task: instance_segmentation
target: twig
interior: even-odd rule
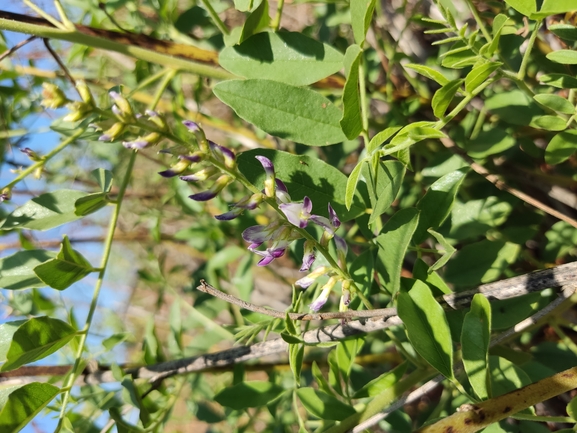
[[[58,64],[67,78],[73,85],[74,86],[76,86],[76,81],[72,76],[58,55],[52,48],[50,45],[49,41],[47,38],[43,38],[44,45],[45,45],[47,49],[54,59]]]
[[[550,207],[528,195],[516,189],[509,186],[496,175],[491,173],[484,167],[476,162],[464,152],[456,146],[454,142],[449,138],[445,137],[440,139],[443,145],[464,159],[474,171],[484,177],[496,187],[501,190],[508,192],[525,202],[560,220],[564,221],[577,229],[577,220],[570,217]]]
[[[114,25],[121,31],[126,33],[130,33],[130,32],[122,27],[115,19],[112,15],[107,12],[105,3],[101,2],[98,2],[98,5],[99,9],[103,11],[104,13],[112,23]]]
[[[31,42],[37,38],[37,36],[30,36],[30,37],[22,41],[15,45],[11,48],[5,51],[1,54],[0,55],[0,61],[4,60],[6,58],[12,54],[20,48]]]
[[[285,319],[287,314],[291,320],[307,321],[316,320],[343,319],[379,317],[383,319],[397,315],[396,308],[390,308],[367,310],[352,310],[344,312],[308,313],[289,313],[263,307],[244,301],[231,295],[225,293],[208,284],[205,280],[200,280],[201,285],[196,288],[203,292],[250,311],[259,313],[276,318]]]

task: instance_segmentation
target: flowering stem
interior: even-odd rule
[[[89,309],[88,315],[84,326],[80,333],[79,342],[74,365],[63,387],[69,389],[63,394],[61,411],[59,417],[59,422],[56,431],[60,431],[65,417],[67,404],[70,397],[70,389],[74,383],[78,375],[79,366],[82,360],[82,356],[87,337],[87,334],[92,322],[96,308],[100,291],[102,286],[107,265],[110,256],[114,235],[120,212],[121,206],[133,169],[137,152],[131,152],[129,161],[126,169],[124,178],[120,186],[113,214],[111,219],[107,236],[104,245],[103,255],[101,261],[100,270],[93,294],[93,297]]]
[[[85,129],[81,128],[69,137],[61,142],[61,143],[50,152],[48,154],[44,155],[42,160],[36,162],[20,172],[17,177],[10,182],[1,189],[7,188],[11,188],[27,176],[32,173],[39,168],[43,167],[50,159],[76,140],[84,133]]]

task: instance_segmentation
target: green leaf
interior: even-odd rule
[[[365,213],[365,207],[357,201],[353,201],[350,211],[346,209],[344,200],[347,182],[347,178],[341,171],[317,158],[301,155],[294,155],[280,151],[265,149],[254,149],[240,154],[237,159],[239,169],[256,188],[262,189],[265,176],[263,168],[254,156],[261,155],[270,159],[275,165],[276,176],[285,183],[292,199],[298,201],[307,196],[313,201],[313,213],[329,217],[327,208],[329,201],[343,223]]]
[[[291,32],[263,32],[252,36],[239,45],[224,48],[219,55],[219,62],[221,66],[233,74],[246,78],[256,78],[274,80],[297,86],[303,86],[311,84],[339,71],[343,66],[343,55],[329,45],[324,44],[301,33]]]
[[[552,61],[557,63],[564,64],[572,65],[577,64],[577,51],[563,49],[561,50],[557,50],[550,53],[545,56]]]
[[[444,117],[446,111],[463,81],[462,79],[457,79],[449,82],[435,92],[432,101],[432,106],[434,115],[438,118]]]
[[[444,250],[442,255],[434,264],[429,267],[428,273],[431,273],[441,268],[448,262],[455,252],[457,250],[440,234],[431,229],[426,230],[436,239]]]
[[[262,0],[258,7],[248,16],[243,26],[242,31],[239,42],[243,42],[251,36],[265,29],[269,26],[270,19],[269,14],[269,9],[268,0]]]
[[[530,17],[532,19],[541,19],[551,15],[561,14],[572,11],[576,10],[576,3],[572,0],[544,0],[541,9]]]
[[[498,50],[499,46],[500,39],[504,29],[508,23],[515,23],[506,16],[507,15],[502,14],[498,14],[493,21],[492,27],[493,39],[482,47],[480,51],[480,54],[486,57],[490,57]]]
[[[492,393],[492,397],[497,397],[506,393],[515,391],[523,387],[531,384],[531,381],[527,374],[519,367],[502,357],[490,356],[489,359],[489,364],[491,373]]]
[[[7,371],[15,369],[21,366],[43,358],[53,353],[65,345],[76,335],[76,331],[68,324],[60,320],[44,316],[30,319],[24,323],[15,331],[8,351],[6,357],[7,359],[0,371]]]
[[[23,250],[4,258],[0,259],[0,288],[11,290],[16,290],[20,289],[45,287],[47,285],[39,279],[34,272],[34,268],[40,264],[53,258],[57,255],[52,252],[44,250]]]
[[[357,354],[362,347],[363,341],[358,338],[340,341],[336,348],[336,358],[338,366],[341,376],[345,382],[347,382],[350,374],[351,369]]]
[[[333,396],[322,391],[307,387],[308,388],[301,388],[296,391],[299,399],[308,412],[323,420],[336,420],[341,421],[350,416],[354,415],[356,412],[354,408],[342,402]]]
[[[346,50],[344,63],[347,79],[343,90],[342,101],[344,111],[340,123],[342,129],[347,138],[351,140],[357,137],[363,129],[363,124],[361,116],[359,81],[359,65],[361,60],[362,52],[361,48],[357,45],[352,45]]]
[[[105,339],[101,341],[103,346],[107,351],[111,351],[117,345],[126,341],[135,342],[135,339],[132,333],[126,332],[119,332],[121,333],[116,333]]]
[[[289,364],[295,380],[296,385],[300,387],[300,377],[302,368],[304,353],[304,344],[289,344]]]
[[[569,158],[577,149],[577,131],[573,130],[568,130],[556,134],[551,140],[545,150],[545,160],[547,164],[555,165],[563,162]]]
[[[82,217],[88,215],[97,211],[106,206],[110,202],[108,198],[108,193],[101,192],[97,193],[90,194],[84,197],[79,198],[74,204],[75,208],[75,213],[78,217]]]
[[[488,365],[488,352],[490,340],[491,328],[491,307],[489,301],[481,294],[476,294],[473,298],[469,312],[465,315],[461,337],[462,353],[464,368],[466,372],[470,383],[478,397],[483,401],[491,397],[491,386]]]
[[[414,208],[406,208],[395,213],[387,222],[384,226],[380,235],[375,240],[378,248],[376,267],[379,274],[381,284],[393,295],[398,292],[400,285],[400,278],[403,260],[408,247],[419,220],[419,211]]]
[[[414,64],[409,63],[402,66],[411,69],[424,76],[430,79],[435,81],[442,86],[447,84],[451,81],[447,78],[440,72],[430,67],[424,65]]]
[[[566,407],[566,410],[569,416],[573,418],[573,420],[577,420],[577,397],[573,397]]]
[[[553,115],[544,115],[533,119],[529,126],[550,131],[564,131],[567,127],[567,121],[560,117]]]
[[[464,239],[473,238],[484,234],[491,228],[497,227],[505,222],[511,213],[513,208],[512,204],[496,196],[490,196],[483,199],[473,200],[468,200],[464,202],[455,201],[451,214],[451,227],[448,237],[455,239]]]
[[[326,98],[311,90],[269,80],[251,79],[249,80],[232,80],[219,83],[213,89],[216,96],[227,105],[231,106],[240,117],[271,134],[286,139],[313,146],[323,146],[344,141],[345,137],[340,126],[341,111]]]
[[[494,62],[486,62],[474,66],[472,70],[468,73],[465,79],[465,90],[470,93],[474,91],[478,87],[487,80],[488,77],[502,65],[502,63]]]
[[[315,360],[312,364],[311,372],[319,388],[328,394],[332,394],[334,393],[327,381],[323,375]]]
[[[6,359],[6,355],[9,349],[13,336],[16,331],[27,320],[18,320],[16,321],[6,322],[0,325],[0,362],[4,362]]]
[[[266,405],[281,395],[284,390],[283,388],[268,381],[250,381],[239,383],[233,386],[226,388],[213,397],[215,401],[225,407],[229,407],[235,410],[242,410],[251,407],[257,407]]]
[[[356,44],[362,46],[365,40],[368,29],[369,29],[376,2],[375,0],[357,0],[351,2],[350,6],[351,18],[351,23]]]
[[[548,25],[548,29],[556,35],[561,38],[570,41],[577,41],[577,27],[569,24],[554,24],[549,26]]]
[[[377,167],[376,173],[372,173],[372,169],[367,169],[368,174],[364,177],[369,181],[369,194],[371,198],[371,202],[373,207],[369,222],[371,224],[380,217],[383,213],[387,211],[396,198],[401,187],[406,171],[405,165],[397,161],[379,161]]]
[[[566,99],[562,97],[555,94],[538,94],[533,97],[536,101],[545,106],[551,109],[561,113],[568,114],[575,114],[575,106],[570,102]]]
[[[489,127],[490,129],[483,130],[473,139],[464,141],[463,146],[469,156],[476,158],[482,158],[502,152],[516,145],[516,139],[504,128],[498,127]]]
[[[486,239],[475,243],[467,245],[460,250],[454,259],[450,260],[446,266],[445,275],[445,279],[449,282],[459,286],[474,286],[483,283],[487,283],[496,280],[510,264],[514,263],[520,251],[520,246],[515,244],[502,241],[490,241]]]
[[[525,94],[519,90],[514,90],[507,92],[498,92],[486,99],[485,103],[485,107],[500,118],[504,122],[515,125],[520,125],[524,126],[529,125],[532,119],[538,116],[545,114],[541,108],[530,98]]]
[[[350,174],[347,180],[345,191],[345,205],[348,211],[350,210],[356,190],[357,185],[360,174],[364,164],[366,160],[362,160],[358,162],[358,163]]]
[[[401,380],[409,364],[405,361],[390,371],[383,374],[367,383],[359,390],[354,394],[353,398],[357,399],[360,398],[373,397],[392,387]]]
[[[110,192],[112,185],[113,180],[113,176],[111,172],[105,169],[100,168],[92,171],[91,174],[96,180],[100,187],[102,192],[106,193]]]
[[[47,261],[35,267],[33,272],[47,285],[58,290],[64,290],[74,283],[82,279],[87,275],[95,270],[87,260],[78,252],[73,249],[67,236],[65,235],[59,252],[56,258]]]
[[[428,286],[419,280],[410,280],[406,280],[410,287],[408,291],[401,290],[398,297],[398,313],[406,328],[409,340],[417,352],[431,365],[448,378],[453,378],[453,350],[450,331],[446,316],[442,308],[433,296]]]
[[[59,387],[46,383],[33,382],[17,388],[5,388],[0,391],[0,407],[2,407],[0,414],[0,430],[4,433],[14,433],[19,431],[27,425],[60,391]]]
[[[75,212],[75,202],[80,198],[89,195],[80,191],[64,189],[52,192],[46,193],[32,199],[12,212],[5,220],[0,228],[6,230],[17,228],[21,228],[44,231],[81,218]]]
[[[564,89],[570,89],[577,88],[577,78],[568,75],[562,74],[546,74],[540,76],[539,79],[541,83],[547,84],[553,87]]]
[[[393,127],[389,127],[383,130],[378,133],[371,139],[367,148],[367,154],[372,155],[375,150],[379,147],[386,141],[397,133],[402,127],[398,126]]]
[[[432,184],[425,194],[417,204],[417,209],[421,210],[421,215],[419,219],[419,224],[415,232],[414,241],[419,244],[427,238],[427,229],[432,228],[437,229],[450,213],[458,190],[461,184],[469,170],[467,166],[445,175]]]
[[[535,0],[506,0],[506,2],[509,6],[513,8],[523,15],[528,17],[536,12],[536,7]]]

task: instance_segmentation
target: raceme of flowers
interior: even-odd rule
[[[252,226],[243,231],[242,238],[249,243],[248,250],[260,256],[258,266],[266,266],[276,259],[283,256],[294,241],[304,237],[296,228],[303,229],[311,222],[324,230],[319,243],[325,249],[332,238],[335,243],[340,268],[346,266],[347,243],[336,232],[341,223],[332,206],[328,204],[328,217],[312,214],[313,202],[308,196],[301,202],[292,201],[285,184],[276,177],[273,162],[264,156],[256,156],[265,171],[264,188],[262,192],[249,195],[231,205],[228,212],[214,217],[223,221],[235,219],[246,210],[254,210],[267,198],[273,198],[286,219],[277,218],[265,226]],[[160,172],[161,176],[169,178],[179,176],[182,181],[197,182],[214,181],[208,189],[188,196],[193,200],[202,201],[213,200],[234,178],[213,164],[202,164],[211,158],[230,171],[236,170],[236,155],[232,150],[208,140],[197,123],[187,120],[182,123],[195,135],[198,150],[178,155],[178,161],[168,169]],[[132,124],[142,125],[143,117],[157,130],[122,143],[127,149],[140,150],[159,143],[162,138],[162,132],[169,131],[165,119],[155,111],[147,110],[144,116],[134,112],[128,100],[117,92],[111,90],[109,94],[114,103],[111,110],[115,118],[100,135],[99,141],[116,141]],[[58,108],[66,105],[72,112],[63,120],[76,121],[84,119],[95,110],[94,100],[88,88],[82,81],[76,85],[84,101],[70,101],[58,87],[51,84],[44,85],[42,104],[50,108]],[[323,307],[336,284],[340,281],[342,286],[341,311],[347,310],[350,300],[350,281],[343,278],[332,267],[320,266],[294,284],[305,289],[322,276],[327,274],[328,280],[321,289],[321,293],[310,305],[310,310],[317,311]],[[304,244],[303,262],[300,271],[309,272],[316,258],[315,242],[307,238]],[[22,150],[31,158],[37,157],[30,149]],[[8,192],[3,192],[0,201],[9,199]],[[97,124],[90,124],[99,131],[105,129]]]

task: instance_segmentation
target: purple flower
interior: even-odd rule
[[[179,155],[179,159],[185,159],[193,163],[197,163],[203,160],[205,156],[202,152],[195,152],[191,153],[193,154],[185,155]]]
[[[218,173],[218,169],[213,166],[209,166],[193,174],[182,176],[181,175],[180,179],[187,182],[194,182],[203,181]]]
[[[249,250],[253,250],[267,241],[270,240],[277,231],[281,226],[280,221],[274,221],[266,226],[262,226],[258,225],[249,227],[243,231],[242,236],[245,241],[250,243]]]
[[[229,221],[234,219],[238,217],[244,210],[243,208],[237,207],[239,208],[234,208],[228,212],[219,215],[215,215],[215,219],[222,221]]]
[[[325,266],[320,266],[312,272],[306,276],[296,281],[295,285],[300,287],[304,289],[308,288],[318,278],[329,271],[329,268]]]
[[[142,140],[137,140],[133,141],[125,141],[122,143],[125,148],[130,149],[139,150],[143,149],[149,145],[150,144],[146,141]]]
[[[306,196],[305,196],[302,203],[284,203],[279,205],[279,207],[286,217],[290,223],[300,228],[303,228],[307,226],[309,218],[311,217],[312,205],[312,201]]]
[[[199,126],[196,122],[189,120],[185,120],[181,123],[190,131],[188,132],[195,132],[200,131],[200,127]]]
[[[314,244],[311,240],[307,240],[304,244],[303,261],[300,271],[303,272],[308,271],[314,262],[316,257],[315,255]]]
[[[230,169],[234,169],[236,165],[236,156],[234,152],[226,147],[215,144],[212,148],[214,152],[216,157],[224,162],[225,166]]]
[[[346,264],[346,256],[348,249],[348,247],[346,241],[341,237],[337,235],[335,235],[333,239],[334,239],[336,247],[339,264],[343,268]]]
[[[310,309],[315,312],[320,310],[328,300],[329,295],[337,281],[337,278],[333,276],[329,278],[328,282],[322,287],[321,293],[309,306]]]
[[[276,195],[276,199],[278,203],[287,203],[291,202],[291,198],[288,192],[288,190],[286,186],[280,179],[276,178],[275,179],[276,189],[275,193]]]
[[[178,162],[169,169],[157,173],[164,177],[173,177],[178,175],[182,173],[190,166],[191,162],[185,159],[180,159]]]
[[[286,250],[290,243],[289,241],[277,241],[269,248],[263,251],[258,250],[254,249],[253,252],[263,257],[257,264],[257,266],[265,266],[271,263],[273,260],[282,256],[285,254]]]
[[[264,190],[266,197],[275,197],[275,192],[276,186],[274,165],[271,160],[263,156],[258,155],[254,157],[260,162],[263,167],[265,172]]]
[[[221,175],[209,189],[200,193],[194,194],[188,197],[196,201],[206,201],[210,200],[216,196],[232,179],[229,175]]]
[[[328,203],[328,207],[329,217],[332,224],[335,229],[337,229],[340,227],[341,223],[336,213],[332,207],[330,203]]]

